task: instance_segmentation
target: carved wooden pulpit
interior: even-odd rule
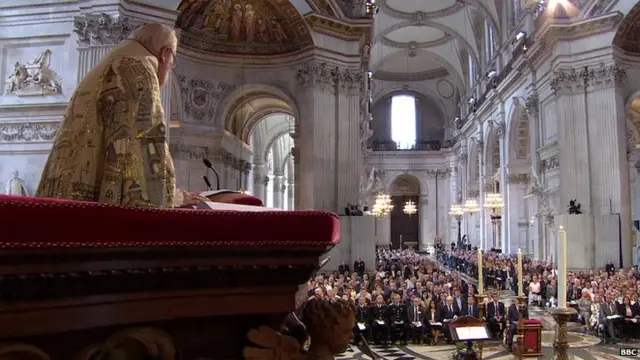
[[[248,344],[247,333],[264,325],[278,331],[286,315],[295,310],[295,295],[318,267],[320,257],[339,241],[339,218],[333,213],[306,211],[251,212],[175,209],[152,209],[126,208],[97,203],[5,196],[0,196],[0,218],[2,222],[0,244],[0,341],[0,359],[108,359],[123,353],[126,359],[242,359],[242,349]]]

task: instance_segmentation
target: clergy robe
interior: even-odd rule
[[[174,166],[169,151],[165,133],[164,114],[161,102],[160,87],[157,75],[158,59],[137,41],[126,40],[115,48],[91,71],[82,80],[71,98],[43,172],[36,196],[88,201],[95,201],[127,206],[164,207],[180,205],[181,199],[174,204],[174,198],[181,198],[182,193],[176,195]]]

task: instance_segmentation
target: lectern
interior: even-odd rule
[[[112,358],[173,360],[206,358],[225,359],[241,359],[249,330],[265,325],[277,331],[286,316],[296,309],[296,293],[304,300],[306,289],[300,288],[319,267],[319,258],[339,241],[339,218],[333,213],[309,211],[224,211],[216,210],[128,208],[97,203],[5,196],[0,195],[0,343],[0,355],[10,359],[55,360]]]
[[[451,322],[449,325],[451,337],[454,342],[465,342],[467,347],[467,348],[458,352],[457,359],[472,360],[480,359],[473,348],[473,341],[485,341],[490,339],[489,331],[485,323],[481,320],[471,316],[463,316]]]

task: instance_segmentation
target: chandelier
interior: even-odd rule
[[[377,217],[383,217],[389,214],[393,210],[394,206],[391,199],[390,195],[385,194],[380,192],[376,197],[371,213]]]
[[[409,200],[405,202],[403,210],[404,214],[411,216],[417,213],[417,210],[416,203],[411,200]]]
[[[476,200],[468,200],[464,203],[463,208],[464,212],[466,212],[472,214],[476,213],[476,212],[480,211],[480,208]]]
[[[453,217],[458,220],[461,220],[463,216],[465,211],[463,207],[463,206],[455,204],[453,206],[452,204],[449,213],[449,215]]]
[[[500,194],[498,193],[489,193],[486,197],[484,205],[484,207],[491,209],[494,213],[496,213],[503,208],[504,208],[504,203],[502,198]]]

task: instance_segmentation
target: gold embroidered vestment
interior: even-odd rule
[[[100,64],[84,77],[70,101],[42,175],[36,196],[89,201],[97,201],[121,205],[136,206],[167,207],[172,206],[175,193],[175,174],[165,135],[164,114],[157,75],[157,59],[138,43],[127,41],[113,50]]]

